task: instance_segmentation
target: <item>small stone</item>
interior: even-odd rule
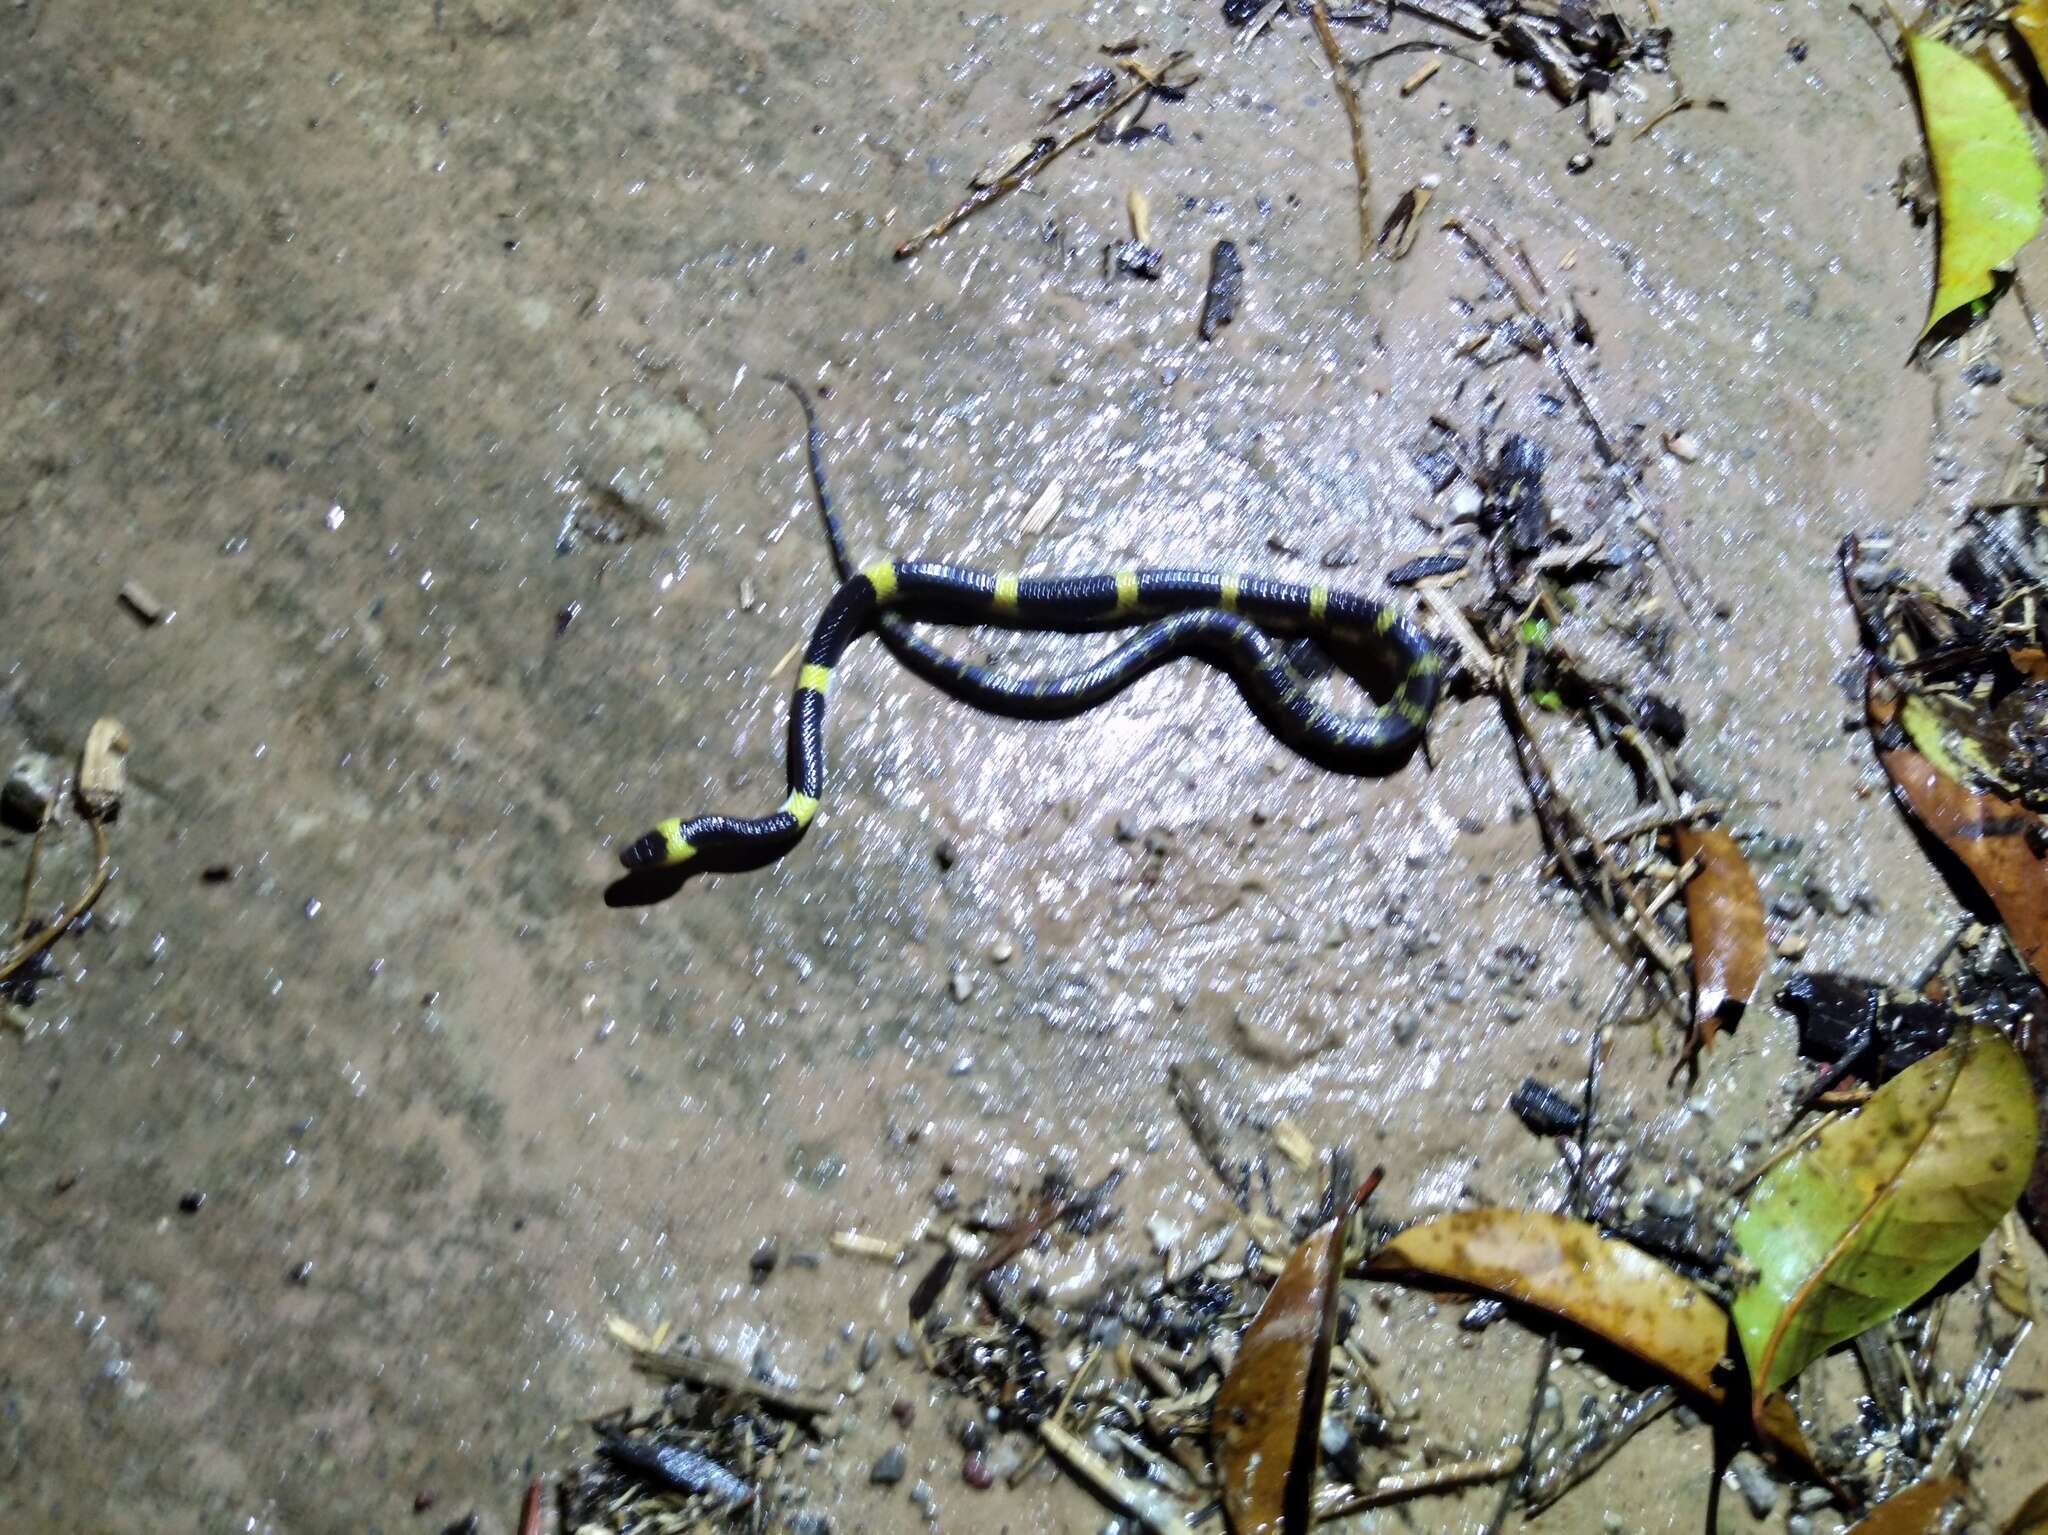
[[[907,1469],[907,1448],[899,1443],[886,1451],[873,1463],[868,1477],[871,1484],[888,1486],[897,1484],[903,1479]]]
[[[0,821],[20,831],[33,832],[46,823],[56,804],[59,769],[55,760],[45,754],[30,751],[15,761],[0,792]]]
[[[1392,1028],[1393,1036],[1397,1044],[1404,1046],[1412,1045],[1419,1036],[1422,1026],[1422,1018],[1416,1013],[1404,1013],[1396,1018]]]
[[[436,1501],[436,1495],[430,1491],[422,1491],[415,1494],[413,1501],[413,1509],[415,1513],[422,1513],[432,1508]]]
[[[905,1360],[913,1357],[916,1351],[916,1343],[909,1332],[899,1332],[892,1338],[892,1344],[898,1357]]]
[[[1779,1502],[1780,1488],[1756,1456],[1748,1452],[1737,1453],[1731,1462],[1730,1470],[1740,1492],[1754,1517],[1760,1520],[1768,1518]]]
[[[314,1266],[312,1261],[309,1259],[298,1262],[288,1271],[287,1278],[294,1285],[304,1286],[309,1282]]]
[[[197,1214],[204,1205],[207,1195],[202,1191],[193,1190],[181,1195],[178,1205],[179,1210],[186,1215]]]
[[[981,1452],[987,1442],[986,1428],[978,1417],[969,1417],[962,1421],[957,1430],[956,1437],[963,1448],[971,1453]]]
[[[1020,1435],[1006,1434],[996,1441],[987,1452],[987,1465],[992,1476],[999,1480],[1005,1480],[1023,1464],[1026,1452]]]
[[[1968,365],[1962,372],[1962,380],[1966,385],[1979,386],[2000,383],[2003,377],[2002,369],[1997,363],[1987,360],[1981,360]]]
[[[977,1490],[986,1490],[993,1485],[993,1478],[988,1468],[986,1461],[981,1455],[970,1452],[964,1458],[962,1464],[962,1480],[971,1487]]]
[[[802,1510],[788,1517],[788,1527],[792,1535],[833,1535],[834,1526],[829,1515],[820,1510]]]
[[[934,848],[933,856],[938,867],[942,872],[950,870],[957,864],[959,857],[956,845],[950,838],[940,839]]]
[[[914,1505],[929,1514],[934,1508],[934,1493],[927,1482],[920,1480],[913,1487],[910,1498]]]
[[[907,1430],[914,1424],[916,1413],[915,1403],[907,1398],[899,1398],[892,1402],[890,1411],[892,1418],[900,1428]]]
[[[1830,1504],[1834,1499],[1834,1495],[1827,1487],[1815,1485],[1801,1488],[1796,1499],[1797,1507],[1802,1511],[1811,1511]]]
[[[974,983],[972,975],[956,965],[951,972],[949,980],[950,994],[955,1002],[963,1003],[971,999],[974,993]]]
[[[771,1238],[763,1240],[749,1259],[748,1266],[752,1282],[757,1286],[763,1283],[772,1273],[779,1261],[779,1250],[775,1241]]]
[[[997,937],[991,944],[988,951],[988,958],[993,964],[1002,965],[1008,963],[1014,956],[1015,951],[1011,939],[1007,935]]]
[[[882,1356],[882,1344],[880,1336],[877,1331],[869,1329],[863,1341],[858,1358],[859,1368],[864,1371],[872,1371],[880,1361]]]
[[[1593,166],[1593,156],[1587,152],[1580,152],[1570,157],[1565,165],[1568,174],[1577,175],[1582,174]]]
[[[1812,1519],[1805,1514],[1795,1513],[1788,1516],[1786,1523],[1787,1535],[1813,1535],[1814,1528]]]

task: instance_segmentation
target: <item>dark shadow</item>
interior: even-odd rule
[[[700,852],[681,867],[629,871],[616,878],[604,890],[604,902],[609,908],[624,909],[658,904],[677,895],[689,882],[705,874],[752,872],[780,859],[789,849],[780,846],[766,851],[752,848]]]

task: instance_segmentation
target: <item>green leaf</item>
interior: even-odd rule
[[[1948,1046],[1899,1073],[1853,1115],[1832,1125],[1760,1183],[1734,1228],[1734,1244],[1757,1278],[1737,1294],[1731,1308],[1759,1403],[1824,1352],[1916,1302],[1977,1248],[2019,1196],[2032,1168],[2038,1134],[2034,1097],[2024,1063],[2003,1035],[1986,1026],[1971,1025]]]
[[[1947,315],[1988,295],[1994,287],[1993,269],[2005,266],[2040,227],[2044,179],[2028,133],[1997,75],[1985,65],[1943,43],[1909,30],[1903,37],[1914,75],[1940,202],[1940,245],[1938,285],[1923,336]]]
[[[1549,620],[1545,618],[1532,618],[1524,621],[1520,628],[1520,638],[1523,645],[1530,649],[1540,651],[1547,647],[1551,628]]]

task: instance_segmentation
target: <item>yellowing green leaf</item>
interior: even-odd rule
[[[1758,1277],[1738,1293],[1731,1308],[1758,1402],[1798,1374],[1810,1360],[1914,1303],[1979,1246],[2019,1196],[2033,1165],[2038,1129],[2033,1093],[2024,1064],[2001,1033],[1978,1024],[1879,1089],[1858,1113],[1831,1126],[1762,1182],[1733,1229],[1736,1247]]]
[[[1949,314],[1991,293],[1994,269],[2005,266],[2041,225],[2044,179],[2027,130],[1997,77],[1986,65],[1930,37],[1907,30],[1904,41],[1913,72],[1940,201],[1940,251],[1937,289],[1924,333]]]

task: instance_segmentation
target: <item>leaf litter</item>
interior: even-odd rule
[[[1911,1306],[1978,1248],[2017,1199],[2032,1167],[2039,1132],[2033,1093],[2019,1055],[1997,1030],[1977,1025],[1881,1087],[1856,1114],[1828,1126],[1759,1184],[1733,1229],[1735,1244],[1756,1277],[1735,1296],[1732,1310],[1749,1364],[1757,1407],[1820,1354]]]

